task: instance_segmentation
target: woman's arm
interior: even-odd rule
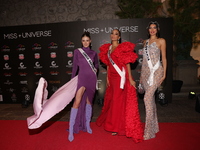
[[[129,62],[128,64],[126,64],[127,69],[130,83],[130,85],[135,87],[136,89],[136,83],[133,79],[132,77],[130,64]]]
[[[141,73],[139,79],[139,84],[142,84],[142,72]],[[147,43],[145,42],[148,40],[144,40],[143,43],[143,50],[144,48],[145,47]],[[142,71],[143,63],[144,63],[143,60],[144,58],[142,56],[142,62],[141,71]],[[144,54],[144,49],[143,52]]]
[[[76,50],[74,52],[73,63],[72,74],[71,78],[75,77],[77,73],[78,67],[78,54]]]
[[[160,83],[161,84],[164,80],[166,77],[167,64],[166,53],[166,43],[165,39],[161,39],[160,41],[161,47],[160,45],[162,59],[162,63],[164,71],[163,77],[161,78]]]

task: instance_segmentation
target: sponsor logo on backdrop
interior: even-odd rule
[[[53,75],[58,75],[60,73],[57,71],[50,71],[50,74]]]
[[[51,58],[56,58],[56,52],[51,52],[50,55]]]
[[[26,87],[22,87],[21,90],[22,93],[27,93],[28,92],[28,88]]]
[[[12,69],[7,62],[6,64],[5,62],[3,70],[8,70]]]
[[[4,55],[4,60],[7,60],[5,61],[9,60],[9,55]]]
[[[141,65],[142,65],[143,58],[139,58],[138,61],[140,66]]]
[[[16,50],[20,51],[24,51],[25,50],[25,46],[21,44],[19,44],[16,49]]]
[[[17,33],[10,33],[2,35],[4,36],[4,39],[17,39],[18,36]]]
[[[36,43],[32,45],[32,50],[41,50],[41,48],[42,48],[40,44]]]
[[[73,64],[72,61],[73,60],[68,60],[66,67],[69,68],[71,68]]]
[[[26,94],[25,97],[24,97],[26,101],[29,101],[30,99],[30,95],[28,94]]]
[[[107,74],[107,70],[103,69],[104,70],[100,70],[100,73],[105,74]]]
[[[99,85],[101,85],[102,81],[103,80],[97,80],[97,86],[98,88],[96,89],[100,90],[101,89]]]
[[[10,52],[10,47],[6,45],[3,45],[1,49],[2,52]]]
[[[19,59],[22,60],[24,59],[24,54],[19,54]]]
[[[113,29],[117,29],[122,33],[130,33],[128,32],[132,33],[135,32],[139,32],[139,26],[135,25],[137,26],[124,26],[112,27],[98,28],[100,27],[85,28],[84,27],[83,32],[90,32],[92,34],[107,33],[111,33]]]
[[[142,68],[136,70],[137,73],[141,73],[141,69]]]
[[[14,83],[12,81],[8,80],[7,80],[3,83],[6,85],[12,85]]]
[[[28,32],[24,32],[18,35],[20,36],[17,37],[28,38],[32,38],[47,37],[51,37],[51,30],[46,30],[42,31],[36,31]]]
[[[144,40],[141,38],[137,40],[136,43],[140,45],[143,45]]]
[[[68,51],[67,53],[67,57],[71,57],[69,58],[73,57],[73,52],[72,51]]]
[[[138,51],[138,55],[143,55],[143,49],[139,49]]]
[[[55,92],[60,88],[56,86],[52,86],[51,91],[53,92]]]
[[[49,83],[52,84],[60,84],[62,82],[59,80],[49,80]]]
[[[19,82],[19,83],[23,85],[28,85],[28,81],[24,80]]]
[[[35,69],[39,69],[43,68],[40,64],[39,62],[35,62],[35,66],[34,67]]]
[[[39,59],[40,57],[40,53],[35,53],[34,55],[35,59]]]
[[[44,73],[40,72],[35,72],[34,73],[36,76],[40,76]]]
[[[73,42],[69,41],[66,42],[64,47],[66,48],[64,49],[70,48],[74,48],[75,46],[75,44]]]
[[[58,47],[58,46],[55,42],[51,42],[48,46],[48,49],[57,49]]]
[[[11,98],[13,102],[16,102],[17,100],[16,94],[14,93],[12,93]]]
[[[23,38],[25,39],[30,38],[34,38],[47,37],[51,37],[51,30],[46,30],[42,31],[43,30],[39,31],[32,31],[28,32],[16,33],[8,33],[3,35],[4,37],[4,39],[14,39]]]
[[[12,73],[9,73],[5,72],[4,75],[5,77],[9,77],[12,76]]]
[[[58,68],[59,67],[54,60],[53,62],[52,60],[51,64],[52,65],[48,67],[52,68]]]
[[[13,88],[10,88],[6,90],[9,92],[12,93],[15,91],[17,91]]]
[[[66,74],[71,75],[72,73],[72,71],[66,71]]]
[[[18,69],[19,69],[23,70],[27,68],[28,67],[24,67],[26,66],[22,63],[24,62],[20,62]]]
[[[19,72],[19,74],[18,72],[19,76],[27,76],[28,73],[24,72]]]

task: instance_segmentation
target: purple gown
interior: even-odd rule
[[[75,123],[74,128],[74,133],[79,133],[80,130],[85,131],[86,131],[86,127],[85,123],[86,121],[85,116],[85,112],[86,100],[88,96],[89,101],[92,105],[93,102],[94,96],[96,90],[97,76],[92,70],[87,61],[77,48],[74,52],[73,65],[72,74],[72,78],[78,75],[78,79],[77,92],[81,87],[85,87],[86,89],[82,97],[80,105],[78,109],[78,114],[77,114]],[[98,68],[98,57],[96,52],[92,50],[88,47],[87,48],[83,47],[82,48],[92,60],[94,65],[97,70]]]
[[[74,127],[74,132],[77,133],[81,130],[86,131],[85,123],[86,119],[85,118],[85,114],[86,98],[88,97],[89,100],[91,104],[93,100],[95,92],[96,87],[97,77],[95,73],[92,70],[87,61],[84,57],[79,51],[80,50],[75,50],[74,53],[73,67],[72,74],[72,79],[61,87],[48,99],[47,98],[48,94],[47,87],[47,81],[43,78],[41,77],[38,84],[35,94],[33,106],[34,111],[34,115],[31,116],[27,118],[27,122],[29,130],[30,129],[34,129],[38,128],[45,122],[65,108],[72,100],[74,97],[77,91],[80,87],[85,87],[86,89],[81,101],[81,103],[79,107],[77,116],[76,121]],[[97,53],[89,48],[83,48],[83,49],[91,59],[96,69],[98,69],[98,60]],[[78,76],[75,75],[78,74]]]

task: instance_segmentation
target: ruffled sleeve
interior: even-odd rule
[[[119,55],[119,60],[121,64],[123,64],[134,63],[138,57],[138,55],[134,52],[135,44],[134,44],[130,42],[124,42],[120,44],[119,47],[119,53],[118,57]]]
[[[112,44],[107,43],[109,44],[105,44],[103,45],[99,48],[100,52],[99,54],[99,58],[104,64],[108,65],[109,63],[109,61],[107,55],[109,48],[109,46]]]

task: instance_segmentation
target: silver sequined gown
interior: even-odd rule
[[[140,79],[143,86],[145,90],[144,100],[146,111],[145,129],[144,134],[144,139],[147,140],[155,137],[155,135],[159,130],[157,115],[156,105],[155,102],[155,98],[154,94],[159,85],[158,81],[161,79],[164,73],[163,66],[162,68],[161,62],[159,68],[154,72],[153,79],[153,84],[150,86],[149,87],[148,81],[150,74],[150,69],[148,65],[147,58],[146,54],[144,52],[145,46],[143,50],[143,59],[141,73],[141,77]],[[160,62],[160,49],[157,47],[156,42],[154,42],[149,45],[147,45],[147,50],[148,48],[149,53],[152,63],[153,67],[159,60]]]

